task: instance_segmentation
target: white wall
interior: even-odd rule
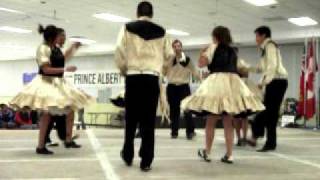
[[[23,88],[22,79],[22,74],[26,72],[37,72],[37,65],[34,60],[22,60],[20,61],[0,61],[0,80],[1,84],[0,91],[0,97],[7,96],[13,96],[19,92]],[[281,48],[285,66],[289,72],[289,89],[288,87],[287,97],[298,97],[298,90],[300,70],[300,66],[301,58],[303,50],[303,44],[289,44],[287,45],[282,45]],[[111,70],[115,69],[115,65],[113,59],[113,55],[101,55],[97,56],[75,57],[70,64],[76,65],[79,69],[79,71],[96,71]],[[241,57],[251,64],[256,64],[259,58],[259,54],[256,47],[242,47],[239,52]],[[199,54],[199,50],[190,50],[185,53],[188,55],[195,61],[197,60]],[[95,89],[88,89],[92,94]],[[258,79],[258,76],[252,76],[253,79]]]

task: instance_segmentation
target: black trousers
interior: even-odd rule
[[[264,111],[259,113],[252,124],[252,128],[253,136],[256,138],[263,137],[265,133],[265,128],[267,131],[267,139],[264,147],[269,148],[276,148],[277,144],[277,133],[276,131],[277,125],[279,118],[279,113],[281,105],[282,102],[286,91],[288,86],[288,81],[279,79],[278,80],[274,80],[269,84],[267,85],[264,100],[264,104],[266,108]]]
[[[170,111],[171,129],[171,135],[178,135],[180,120],[180,111],[181,113],[180,105],[182,100],[191,94],[190,88],[191,87],[187,84],[180,85],[168,84],[167,89],[167,96],[170,107]],[[189,135],[193,133],[194,133],[194,129],[195,127],[194,122],[192,118],[192,114],[190,113],[184,113],[184,119],[186,123],[186,134]]]
[[[55,126],[59,139],[63,141],[66,140],[66,117],[65,115],[59,116],[52,116],[52,115],[50,116],[51,120],[48,127],[46,134],[45,141],[46,139],[46,143],[48,143],[52,142],[50,136],[52,130]]]
[[[147,166],[151,165],[154,157],[154,148],[155,126],[156,114],[159,97],[160,90],[159,85],[159,79],[157,76],[147,75],[131,75],[126,77],[126,81],[125,88],[126,92],[125,97],[126,120],[125,135],[125,139],[123,149],[123,155],[126,160],[131,161],[134,156],[134,142],[135,134],[137,127],[138,123],[141,135],[141,145],[139,154],[142,160],[141,162],[141,166]]]

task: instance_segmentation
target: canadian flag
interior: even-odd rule
[[[316,111],[316,107],[315,86],[315,79],[318,69],[315,50],[316,44],[316,43],[315,39],[310,39],[312,40],[308,41],[306,50],[307,50],[302,59],[302,64],[300,80],[300,100],[298,106],[298,113],[300,116],[304,116],[307,120],[311,118],[315,115]]]

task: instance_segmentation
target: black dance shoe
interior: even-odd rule
[[[192,133],[186,135],[188,136],[186,136],[188,140],[192,140],[196,135],[196,133],[194,132]]]
[[[178,137],[178,135],[176,134],[174,134],[172,135],[171,136],[172,139],[177,139]]]
[[[221,162],[229,164],[233,164],[233,162],[232,158],[227,156],[226,154],[222,159],[221,157]]]
[[[248,141],[246,140],[248,139],[243,138],[241,141],[241,145],[244,146],[246,146]]]
[[[122,150],[120,153],[120,156],[127,166],[130,166],[128,167],[132,166],[132,160],[127,160],[124,156],[124,154]]]
[[[47,145],[45,146],[52,147],[58,147],[59,145],[59,143],[55,142],[49,142],[45,144]]]
[[[242,147],[242,143],[241,139],[238,139],[236,146],[240,147],[241,145]]]
[[[264,147],[261,149],[256,151],[259,152],[264,152],[275,151],[275,148]]]
[[[76,142],[74,141],[70,141],[72,142],[65,142],[64,144],[66,149],[67,148],[81,148],[81,145],[76,144]]]
[[[140,166],[141,171],[144,172],[148,172],[152,170],[151,166]]]
[[[253,140],[248,140],[246,141],[248,145],[252,147],[256,147],[257,146],[257,142]]]
[[[43,148],[36,148],[36,152],[37,154],[46,155],[51,155],[55,154],[51,151],[50,151],[45,147]]]
[[[204,160],[206,162],[211,162],[211,160],[208,156],[205,150],[203,149],[199,149],[198,152],[198,156]]]

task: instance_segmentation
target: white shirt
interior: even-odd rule
[[[174,54],[171,43],[172,43],[171,39],[165,34],[163,37],[149,40],[146,40],[135,34],[130,32],[123,26],[119,34],[115,52],[115,60],[118,67],[123,75],[126,75],[127,71],[133,70],[134,71],[153,71],[162,74],[164,64],[172,58]],[[138,20],[151,21],[149,17],[142,17]]]
[[[261,46],[262,50],[266,51],[265,52],[265,55],[261,58],[260,62],[257,67],[252,69],[251,71],[262,74],[262,77],[260,81],[261,85],[265,86],[269,84],[272,80],[277,79],[287,79],[288,75],[287,71],[283,65],[282,60],[281,54],[279,48],[274,45],[276,44],[270,43],[271,39],[267,37]]]
[[[184,53],[182,51],[182,56],[181,58],[176,60],[177,61],[174,65],[175,57],[170,63],[167,74],[168,82],[170,84],[180,85],[185,84],[189,84],[190,80],[190,79],[192,75],[199,79],[200,79],[200,75],[197,71],[194,65],[190,59],[189,63],[185,66],[184,66],[180,63],[186,63],[187,61],[187,59]]]

